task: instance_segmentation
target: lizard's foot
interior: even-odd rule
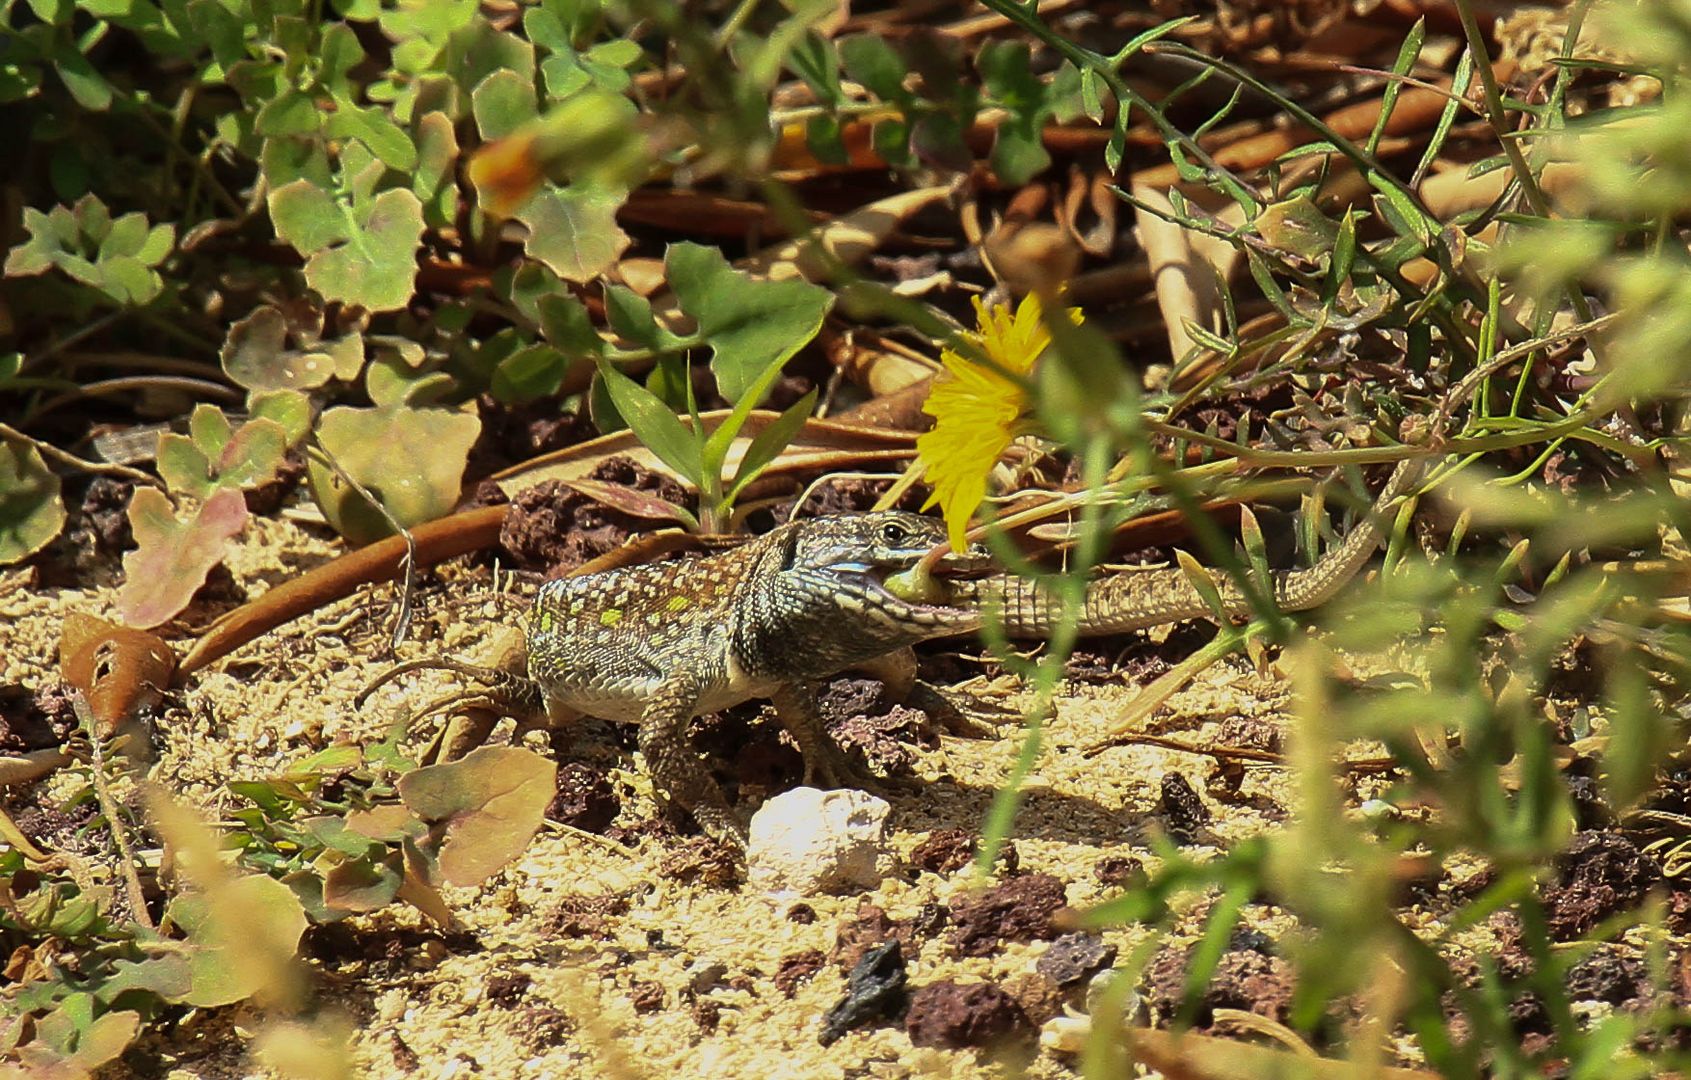
[[[814,686],[795,685],[778,691],[771,697],[779,721],[797,743],[805,763],[803,783],[807,786],[823,788],[856,788],[883,798],[887,795],[886,782],[857,767],[827,731],[816,702]]]
[[[743,860],[748,842],[748,834],[746,829],[733,814],[725,804],[713,804],[707,803],[691,808],[689,812],[702,831],[711,839],[729,849],[736,856]]]
[[[950,734],[964,738],[985,739],[998,737],[999,732],[992,721],[1007,722],[1015,720],[1018,716],[1013,711],[985,705],[974,699],[941,690],[930,683],[917,680],[904,697],[904,704],[922,711],[940,728]]]

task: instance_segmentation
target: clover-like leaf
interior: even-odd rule
[[[60,495],[61,481],[46,465],[38,450],[26,441],[0,437],[0,566],[16,562],[40,550],[59,534],[66,519],[66,512]]]
[[[666,257],[670,283],[684,311],[696,320],[698,335],[713,346],[712,368],[721,394],[736,404],[751,391],[757,390],[749,406],[755,406],[772,381],[771,368],[776,370],[817,334],[834,298],[830,291],[800,280],[763,281],[731,268],[718,250],[691,243],[671,244]]]
[[[292,955],[306,927],[306,917],[298,899],[286,885],[267,876],[248,875],[218,885],[214,904],[207,893],[189,893],[176,897],[166,910],[170,921],[183,928],[194,948],[190,955],[193,986],[184,1003],[205,1008],[241,1002],[263,988],[274,967],[251,963],[251,949],[259,942],[270,956]]]
[[[445,515],[455,506],[469,449],[480,432],[480,421],[471,413],[445,408],[412,408],[399,403],[383,407],[368,408],[336,407],[322,413],[317,437],[348,475],[367,488],[403,526],[411,526]],[[314,497],[333,527],[354,544],[368,542],[392,532],[383,517],[321,461],[312,460],[307,468]]]
[[[305,280],[327,300],[359,305],[373,312],[402,308],[412,295],[416,269],[415,253],[420,244],[424,224],[421,199],[411,190],[391,189],[362,200],[357,193],[374,182],[374,172],[354,168],[352,206],[306,179],[298,179],[269,193],[269,207],[278,235],[306,255]],[[350,168],[355,159],[350,149],[343,151],[343,166]],[[382,163],[370,161],[379,172]]]
[[[385,109],[361,107],[344,97],[336,97],[336,110],[325,127],[331,137],[350,137],[358,139],[384,164],[397,171],[409,173],[417,165],[417,148],[409,135],[393,121]]]
[[[616,214],[627,196],[623,192],[587,183],[578,183],[564,189],[545,187],[513,215],[529,228],[523,247],[528,255],[546,265],[565,280],[586,283],[610,268],[630,244],[630,237],[617,225]]]
[[[291,390],[273,390],[249,394],[248,408],[251,416],[275,421],[283,430],[288,447],[297,444],[309,431],[311,419],[311,400],[302,392]]]
[[[203,498],[217,488],[255,488],[271,480],[281,463],[289,442],[286,430],[277,421],[257,416],[235,430],[218,407],[202,403],[194,409],[190,421],[190,438],[167,432],[160,435],[157,455],[159,472],[173,492]]]
[[[441,227],[452,223],[457,210],[458,190],[453,180],[453,169],[459,155],[459,146],[451,118],[444,112],[436,110],[422,115],[416,122],[417,166],[411,177],[411,188],[423,205],[425,220],[432,226]]]
[[[421,203],[414,193],[397,189],[383,192],[375,198],[367,214],[343,244],[309,257],[305,270],[306,281],[327,299],[360,305],[374,312],[402,308],[412,296],[416,271],[415,253],[420,245],[423,226]]]
[[[481,747],[457,762],[417,769],[399,778],[398,791],[406,806],[424,820],[435,824],[440,840],[439,868],[446,883],[461,886],[476,885],[521,853],[541,825],[545,809],[556,793],[556,763],[526,749],[507,747]]]
[[[157,470],[169,489],[176,494],[202,498],[210,494],[213,487],[210,463],[206,454],[197,446],[192,438],[169,432],[162,432],[159,437],[156,452]]]
[[[145,216],[137,211],[112,220],[102,201],[90,194],[81,198],[73,208],[57,207],[44,214],[32,208],[24,208],[24,225],[32,238],[9,251],[4,267],[5,276],[31,276],[55,269],[124,305],[138,306],[149,302],[162,291],[163,281],[156,269],[175,247],[175,226],[165,224],[149,227]]]
[[[323,352],[288,349],[288,324],[285,315],[275,307],[265,304],[230,326],[220,355],[225,372],[239,385],[251,391],[306,390],[322,386],[338,373],[336,358]],[[362,358],[361,342],[358,355]]]
[[[511,70],[498,70],[487,76],[472,92],[472,107],[479,132],[484,142],[507,136],[536,116],[537,102],[533,81]]]
[[[223,488],[209,497],[190,521],[178,521],[166,496],[156,488],[144,487],[135,490],[127,512],[138,549],[123,556],[125,581],[117,599],[124,624],[142,629],[160,625],[182,610],[225,554],[228,540],[243,528],[248,515],[240,491]]]

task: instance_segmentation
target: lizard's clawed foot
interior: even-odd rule
[[[997,737],[999,733],[992,721],[1003,723],[1014,720],[1018,714],[993,706],[985,705],[974,699],[943,691],[928,682],[917,680],[905,696],[904,703],[925,713],[939,727],[950,734],[965,738],[984,739]]]
[[[748,832],[726,805],[707,804],[690,809],[691,815],[702,831],[712,840],[726,848],[737,858],[743,861],[748,843]]]

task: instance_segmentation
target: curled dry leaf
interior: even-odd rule
[[[73,612],[66,616],[61,629],[59,653],[61,675],[67,684],[82,692],[91,710],[99,737],[106,738],[135,720],[138,713],[157,704],[164,690],[169,687],[176,668],[176,656],[169,646],[152,633],[126,627],[85,613]]]
[[[177,520],[166,495],[154,488],[137,488],[127,512],[138,547],[123,557],[125,581],[118,598],[120,612],[126,626],[143,629],[160,625],[182,610],[225,554],[228,540],[242,530],[248,518],[244,500],[239,490],[221,489],[203,503],[194,517],[185,522]]]

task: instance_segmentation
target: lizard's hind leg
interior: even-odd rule
[[[504,668],[470,664],[436,656],[409,661],[391,667],[367,685],[353,702],[359,709],[374,691],[399,677],[415,671],[444,670],[463,676],[480,685],[451,694],[410,713],[409,724],[429,716],[451,712],[455,714],[424,755],[424,760],[449,761],[484,743],[502,716],[516,720],[518,738],[528,730],[547,727],[550,722],[541,689],[528,675]]]

